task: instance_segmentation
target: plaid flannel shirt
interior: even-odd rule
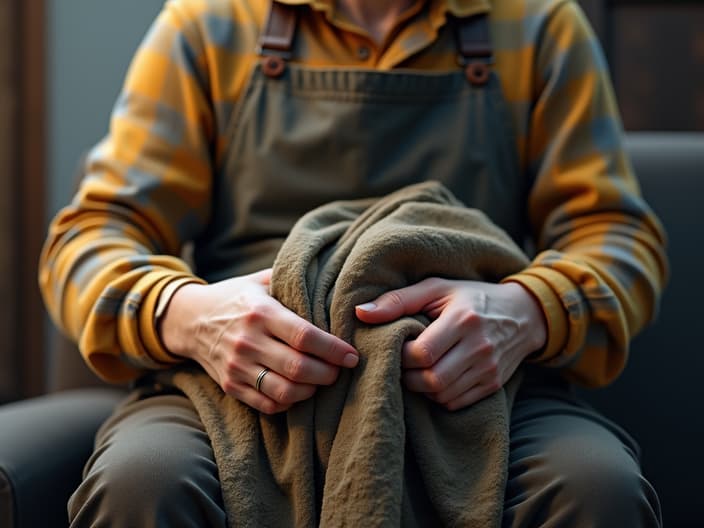
[[[533,183],[527,205],[538,254],[529,268],[507,279],[521,283],[541,302],[548,324],[548,344],[529,360],[563,370],[568,377],[587,385],[602,385],[614,380],[626,363],[629,339],[654,317],[667,273],[663,229],[643,200],[623,148],[623,134],[606,66],[597,42],[575,0],[420,0],[404,14],[390,38],[380,46],[335,11],[333,0],[287,0],[309,6],[299,20],[295,61],[307,66],[442,71],[456,69],[456,49],[437,37],[448,13],[461,16],[489,10],[495,65],[511,114],[522,171]],[[41,259],[40,286],[52,319],[77,341],[88,364],[104,379],[117,382],[132,379],[147,369],[167,367],[181,360],[168,352],[159,340],[154,314],[161,295],[184,282],[200,281],[179,256],[183,243],[195,237],[208,221],[211,182],[223,169],[226,124],[258,58],[255,49],[269,2],[258,0],[171,0],[166,4],[135,55],[112,116],[109,134],[90,154],[83,183],[73,201],[53,219]]]

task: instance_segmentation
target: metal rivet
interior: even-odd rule
[[[357,51],[357,55],[359,60],[365,61],[369,58],[371,53],[369,47],[365,46],[360,46]]]
[[[470,62],[465,68],[465,76],[472,85],[478,86],[486,84],[489,79],[489,66],[483,62]]]
[[[281,57],[277,56],[269,56],[264,58],[262,66],[262,70],[265,75],[272,78],[276,78],[280,77],[283,73],[286,66],[285,61]]]

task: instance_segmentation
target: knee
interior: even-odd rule
[[[104,456],[98,456],[88,472],[88,476],[93,478],[108,490],[115,489],[122,496],[129,497],[131,501],[145,500],[145,495],[157,500],[164,496],[176,497],[191,481],[195,467],[190,464],[192,455],[170,446],[153,446],[122,445],[113,447],[111,452],[106,451]]]
[[[557,516],[562,515],[568,526],[657,526],[661,525],[658,499],[652,487],[644,477],[634,456],[621,444],[609,445],[582,438],[560,438],[554,448],[544,455],[543,496],[552,503],[549,508]]]
[[[166,439],[160,445],[131,443],[114,444],[96,452],[88,465],[85,478],[69,501],[69,514],[76,526],[146,526],[172,525],[171,520],[182,526],[200,526],[205,522],[202,518],[191,523],[187,521],[193,512],[219,516],[222,510],[219,484],[214,461],[195,454],[185,446],[175,446]]]

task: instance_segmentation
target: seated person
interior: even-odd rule
[[[256,521],[238,518],[228,506],[230,481],[247,482],[248,475],[233,475],[218,461],[201,416],[185,393],[155,382],[150,373],[199,367],[226,395],[262,419],[291,412],[364,362],[356,346],[293,312],[270,293],[271,266],[287,235],[304,214],[329,202],[384,197],[410,184],[438,180],[468,207],[480,210],[522,248],[534,247],[524,268],[493,282],[434,277],[361,301],[354,312],[359,322],[375,326],[422,313],[428,326],[400,350],[403,388],[410,395],[421,394],[439,416],[459,416],[504,389],[517,371],[524,372],[510,409],[506,465],[492,469],[504,483],[495,522],[504,526],[660,526],[658,496],[641,474],[635,443],[625,432],[574,397],[573,385],[602,386],[616,379],[626,363],[629,340],[652,319],[666,278],[663,229],[641,197],[623,148],[622,130],[601,51],[576,2],[552,0],[281,0],[171,0],[166,4],[136,54],[112,116],[109,135],[90,153],[80,191],[52,222],[42,257],[40,281],[46,304],[57,324],[76,340],[87,363],[101,378],[114,383],[134,382],[134,391],[100,430],[82,482],[68,503],[71,526],[227,526]],[[193,243],[193,263],[182,258],[184,245]],[[402,524],[414,525],[413,512],[403,508]]]

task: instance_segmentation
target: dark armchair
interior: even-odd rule
[[[628,145],[646,197],[664,222],[669,235],[672,276],[657,323],[635,339],[628,368],[619,380],[609,388],[584,394],[594,405],[628,429],[642,445],[644,471],[660,493],[666,526],[674,527],[694,526],[699,517],[699,477],[704,471],[700,449],[704,443],[704,383],[701,378],[704,367],[704,349],[699,331],[703,327],[700,305],[704,299],[704,288],[698,272],[704,262],[704,140],[704,134],[629,134]],[[92,387],[54,392],[49,395],[0,407],[0,527],[58,527],[66,525],[66,500],[79,481],[83,464],[89,455],[95,431],[125,392],[117,389]],[[64,369],[58,376],[73,376],[85,368],[73,357],[53,362]],[[59,386],[82,385],[84,380],[75,380],[70,384],[60,382]]]

